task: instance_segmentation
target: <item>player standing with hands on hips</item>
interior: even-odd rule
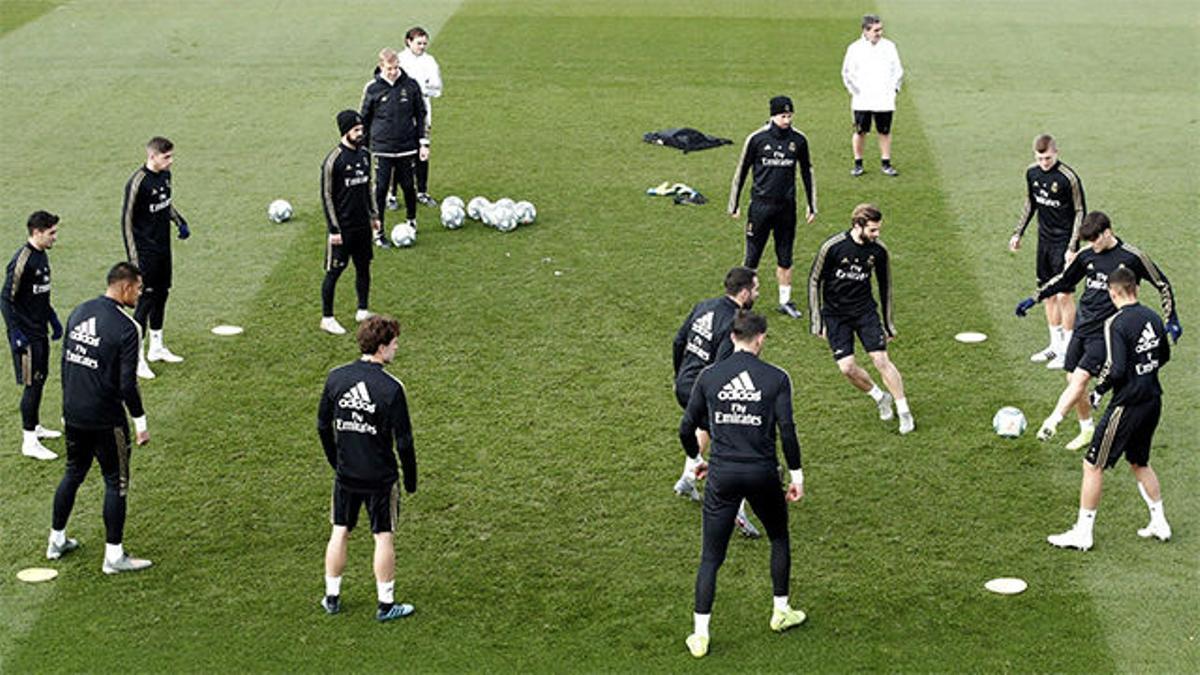
[[[718,570],[723,563],[739,506],[745,498],[763,524],[771,544],[770,566],[773,589],[773,610],[768,626],[779,633],[805,622],[805,612],[789,607],[790,559],[787,502],[800,500],[804,495],[801,452],[793,421],[791,380],[786,371],[759,359],[768,327],[765,317],[745,310],[738,310],[732,329],[734,354],[702,371],[693,388],[678,433],[694,475],[708,474],[704,497],[702,554],[695,587],[694,629],[685,642],[693,657],[703,657],[708,651],[710,622]],[[707,425],[712,437],[712,452],[707,466],[700,457],[695,430]],[[786,491],[780,487],[776,449],[776,429],[791,479]]]
[[[40,439],[61,437],[61,433],[42,427],[39,418],[39,409],[49,368],[50,341],[62,338],[63,329],[58,317],[50,303],[51,273],[47,252],[57,240],[59,217],[44,211],[35,211],[27,220],[28,240],[14,255],[7,267],[0,303],[13,355],[17,384],[23,387],[20,405],[23,432],[22,455],[41,460],[54,460],[58,455],[41,444]],[[48,335],[47,326],[52,329]]]
[[[133,173],[125,188],[122,218],[122,229],[128,261],[142,274],[143,288],[133,316],[143,331],[149,325],[149,344],[144,358],[139,355],[138,376],[148,380],[156,377],[147,362],[177,363],[184,361],[163,344],[163,328],[166,304],[172,282],[171,223],[177,224],[179,240],[190,238],[190,230],[187,222],[173,204],[171,174],[174,156],[174,145],[168,138],[154,137],[146,144],[147,159],[145,164]]]
[[[807,138],[792,127],[794,109],[791,99],[785,96],[777,96],[770,100],[770,120],[767,125],[747,137],[733,178],[727,212],[735,219],[740,218],[740,194],[748,172],[754,174],[746,230],[744,266],[756,270],[768,238],[774,234],[780,312],[796,320],[802,317],[791,298],[793,253],[796,224],[796,171],[798,165],[806,195],[806,223],[813,223],[817,213],[816,189]]]
[[[66,470],[54,496],[52,523],[46,554],[47,559],[57,559],[79,547],[79,541],[66,537],[66,528],[78,491],[94,459],[99,463],[105,484],[103,512],[106,534],[106,544],[102,572],[110,574],[142,570],[151,566],[151,561],[129,557],[124,550],[123,543],[127,496],[130,484],[131,447],[126,410],[134,420],[136,445],[145,445],[150,439],[136,375],[141,341],[140,327],[121,308],[134,306],[143,288],[140,272],[131,263],[121,262],[109,269],[105,294],[80,305],[69,315],[62,359],[63,415],[66,423]]]
[[[438,63],[428,51],[429,33],[421,27],[415,26],[407,31],[405,37],[406,48],[399,53],[399,62],[402,70],[418,83],[424,97],[426,138],[430,136],[432,123],[431,106],[431,99],[440,97],[444,89]],[[427,153],[424,159],[418,158],[415,165],[416,197],[420,204],[430,207],[436,207],[439,203],[428,193],[429,163]],[[389,200],[389,206],[394,199],[393,195]]]
[[[891,164],[891,129],[896,106],[895,101],[900,88],[904,72],[894,43],[883,37],[883,22],[878,15],[865,15],[862,20],[862,36],[847,47],[842,68],[843,83],[850,94],[854,128],[852,143],[854,159],[851,175],[857,177],[863,174],[863,155],[866,135],[870,132],[873,119],[877,131],[881,158],[881,173],[894,177],[900,174]]]
[[[356,526],[360,509],[365,505],[375,541],[374,566],[378,596],[377,620],[384,622],[408,616],[415,610],[412,605],[394,602],[395,564],[394,533],[399,512],[397,454],[402,467],[405,492],[412,494],[417,490],[417,468],[404,385],[383,368],[393,360],[398,347],[399,323],[390,317],[372,316],[359,325],[356,335],[361,351],[361,359],[330,371],[319,403],[317,427],[326,458],[335,472],[331,514],[332,530],[325,556],[325,594],[320,604],[329,615],[339,613],[342,574],[346,564],[349,534]]]

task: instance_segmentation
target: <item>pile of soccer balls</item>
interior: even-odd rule
[[[535,221],[537,213],[533,204],[527,201],[514,201],[508,198],[499,199],[494,203],[481,196],[474,197],[466,205],[458,196],[450,196],[443,200],[441,207],[441,222],[449,229],[458,229],[463,225],[467,217],[481,222],[502,232],[511,232],[521,225],[531,224]]]

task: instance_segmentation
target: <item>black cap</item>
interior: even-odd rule
[[[786,96],[776,96],[770,100],[770,115],[773,116],[783,113],[793,113],[794,111],[792,100]]]
[[[338,113],[336,118],[339,131],[343,136],[349,132],[352,128],[363,123],[360,115],[356,110],[348,109]]]

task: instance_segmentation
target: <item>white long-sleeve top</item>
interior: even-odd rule
[[[848,45],[843,63],[842,72],[843,81],[851,96],[851,109],[857,111],[894,111],[896,95],[901,85],[903,70],[895,43],[883,37],[875,45],[863,37]]]
[[[407,75],[415,80],[420,86],[426,106],[426,122],[428,126],[431,121],[431,110],[430,99],[440,97],[443,90],[443,85],[438,64],[432,55],[426,52],[419,57],[406,48],[399,53],[399,62],[401,67]]]

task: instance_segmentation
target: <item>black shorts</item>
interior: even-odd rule
[[[745,258],[744,265],[752,269],[757,268],[768,238],[773,234],[778,267],[791,269],[793,261],[793,246],[797,221],[795,201],[777,201],[751,200],[746,230]]]
[[[1040,288],[1048,281],[1062,272],[1065,267],[1065,255],[1067,251],[1069,242],[1045,242],[1039,237],[1036,256],[1036,264],[1037,284]]]
[[[100,466],[102,474],[106,477],[116,475],[120,497],[127,496],[130,483],[130,462],[132,448],[128,426],[124,424],[120,426],[96,429],[76,427],[67,422],[65,426],[65,436],[68,471],[74,466],[85,474],[94,457]]]
[[[367,509],[372,533],[378,534],[394,532],[399,512],[399,487],[397,482],[388,487],[374,492],[358,492],[346,489],[334,480],[331,504],[331,524],[343,526],[352,531],[357,524],[360,508],[365,505]]]
[[[1131,465],[1148,466],[1152,439],[1161,415],[1161,399],[1157,398],[1150,401],[1129,405],[1115,406],[1109,405],[1095,430],[1092,442],[1084,458],[1089,464],[1107,469],[1113,467],[1123,454]]]
[[[854,354],[854,338],[856,334],[868,353],[873,352],[886,351],[886,334],[881,320],[876,310],[873,309],[857,317],[849,317],[821,314],[825,325],[825,332],[835,361]]]
[[[1093,377],[1098,376],[1107,358],[1107,351],[1103,334],[1091,335],[1082,335],[1077,331],[1072,334],[1064,360],[1064,370],[1068,373],[1072,373],[1077,368],[1083,368]]]
[[[370,227],[362,231],[356,230],[350,233],[343,233],[342,244],[338,245],[328,244],[328,236],[326,240],[325,271],[346,268],[352,259],[356,267],[368,266],[373,257],[373,231]]]
[[[857,133],[864,135],[870,132],[872,119],[873,118],[878,133],[885,135],[890,133],[894,111],[857,111],[853,111],[854,128]]]
[[[172,284],[172,259],[170,255],[139,255],[137,265],[142,276],[143,288],[143,293],[151,294],[155,291],[168,290]]]
[[[13,352],[14,370],[17,384],[26,387],[45,382],[48,372],[50,344],[48,339],[43,337],[31,340],[21,353]]]

